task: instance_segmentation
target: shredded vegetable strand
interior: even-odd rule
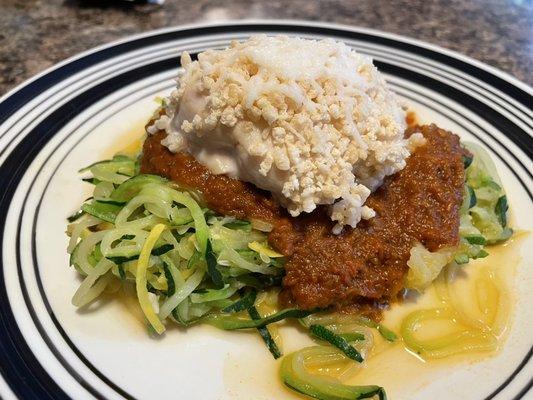
[[[386,395],[384,389],[378,386],[351,386],[342,384],[338,379],[320,374],[309,372],[307,368],[307,362],[326,352],[328,353],[334,351],[341,353],[339,350],[334,349],[323,346],[314,346],[302,349],[287,356],[282,360],[280,371],[281,378],[286,385],[299,392],[318,399],[329,400],[350,400],[368,398],[377,396],[381,399],[386,399]]]
[[[98,232],[90,233],[85,239],[80,242],[74,250],[73,256],[73,260],[86,275],[90,274],[93,268],[89,261],[89,256],[95,247],[102,239],[105,235],[105,231],[100,231]]]
[[[88,292],[98,279],[99,277],[103,275],[110,270],[113,265],[113,263],[108,260],[103,258],[89,273],[80,286],[73,297],[72,304],[78,307],[82,307],[91,301],[92,299],[88,299],[86,296]]]
[[[173,310],[195,290],[197,286],[201,283],[203,278],[205,274],[205,269],[199,267],[187,280],[175,293],[164,302],[160,308],[159,315],[160,319],[164,319],[170,315]]]
[[[136,285],[136,289],[139,303],[144,314],[150,324],[158,334],[164,333],[165,327],[157,315],[150,301],[147,288],[147,270],[151,252],[155,244],[162,232],[166,229],[166,225],[157,224],[150,232],[145,242],[140,254],[137,266]]]
[[[474,283],[474,300],[479,311],[477,315],[467,311],[458,300],[459,296],[452,292],[452,283],[454,279],[454,273],[457,267],[452,265],[446,269],[437,282],[437,293],[443,307],[439,308],[418,310],[411,313],[403,320],[401,330],[404,341],[408,348],[415,352],[425,359],[441,358],[470,351],[494,351],[498,345],[498,338],[501,334],[503,324],[496,324],[496,316],[504,303],[499,289],[494,283],[493,275],[488,271],[483,271],[481,278]],[[452,332],[428,339],[420,338],[421,332],[425,324],[438,319],[448,321],[453,330]],[[485,288],[484,292],[480,293],[480,288]],[[479,286],[480,282],[484,286]]]
[[[194,221],[196,233],[196,239],[198,243],[201,253],[202,252],[204,255],[207,247],[207,241],[209,236],[209,232],[205,218],[204,214],[196,201],[194,201],[190,195],[186,193],[174,191],[173,196],[173,200],[178,203],[182,204],[189,209]]]
[[[79,307],[82,307],[90,303],[101,295],[110,285],[114,280],[113,276],[109,273],[104,274],[106,275],[100,277],[93,286],[88,289],[85,294],[82,301],[76,305]]]
[[[76,223],[72,224],[73,228],[67,249],[67,253],[72,253],[77,244],[78,240],[80,237],[84,229],[99,224],[101,220],[92,216],[87,216]]]

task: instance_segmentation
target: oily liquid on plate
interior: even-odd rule
[[[119,135],[114,143],[110,146],[103,155],[102,159],[108,159],[112,158],[115,154],[121,154],[130,156],[134,156],[138,154],[142,149],[143,142],[146,135],[144,125],[140,125],[122,135]],[[125,147],[125,143],[127,144]]]
[[[498,338],[498,350],[504,344],[513,304],[512,287],[515,269],[520,260],[520,243],[527,233],[516,232],[510,240],[503,244],[487,248],[490,254],[487,258],[474,261],[459,269],[450,285],[450,289],[458,298],[467,299],[455,304],[472,317],[490,321]],[[494,354],[494,351],[468,351],[448,357],[424,360],[424,355],[409,350],[401,340],[392,344],[384,340],[375,332],[375,345],[364,368],[360,369],[344,383],[353,385],[373,384],[385,387],[391,397],[408,392],[412,393],[439,378],[443,378],[451,367],[474,363]],[[224,372],[224,380],[226,388],[226,398],[246,399],[253,390],[255,398],[267,398],[283,396],[283,398],[303,398],[294,392],[284,388],[278,377],[279,361],[269,360],[259,357],[246,357],[246,352],[237,356],[229,356],[226,360]],[[385,313],[383,324],[400,334],[402,322],[406,316],[415,311],[441,308],[443,304],[436,285],[432,285],[423,295],[408,294],[403,302],[395,305]],[[141,150],[144,137],[144,126],[120,137],[105,155],[109,158],[117,153],[133,155]],[[424,339],[434,339],[447,332],[453,332],[464,328],[455,321],[443,319],[426,322],[417,334]],[[311,344],[308,338],[303,336],[295,327],[290,325],[281,329],[281,336],[286,336],[285,354]],[[472,296],[474,292],[479,293],[485,306],[480,308]],[[274,336],[278,336],[277,327],[272,327]],[[258,339],[257,346],[263,345]],[[126,148],[123,143],[131,143]],[[265,349],[266,357],[271,357]],[[261,371],[260,377],[256,374]]]
[[[437,379],[443,379],[451,368],[478,362],[493,355],[504,345],[508,329],[512,321],[512,305],[514,301],[512,288],[516,268],[520,261],[520,244],[528,233],[516,232],[514,236],[504,244],[492,246],[487,249],[490,255],[486,258],[472,261],[457,273],[450,288],[459,300],[458,304],[468,316],[482,320],[489,320],[498,339],[496,351],[465,351],[452,356],[434,359],[426,359],[407,348],[401,341],[391,344],[375,335],[376,343],[365,367],[345,383],[352,384],[375,384],[385,387],[391,398],[396,394],[413,393]],[[403,303],[395,305],[385,314],[384,325],[400,334],[402,322],[413,311],[442,308],[442,301],[438,295],[436,285],[432,285],[422,296],[408,296]],[[459,331],[466,328],[454,321],[444,319],[431,321],[423,326],[417,333],[425,339],[433,339],[441,337],[446,333]],[[473,293],[488,293],[482,288],[488,284],[497,288],[497,292],[490,292],[484,299],[485,306],[479,309]]]

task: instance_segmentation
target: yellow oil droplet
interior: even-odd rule
[[[118,135],[116,141],[108,148],[103,156],[106,158],[111,158],[117,154],[121,154],[133,157],[137,156],[141,152],[142,148],[146,135],[145,128],[145,124],[138,124],[140,125],[120,135]]]

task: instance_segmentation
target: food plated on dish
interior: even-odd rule
[[[389,88],[371,60],[338,41],[256,36],[222,50],[207,50],[194,60],[184,52],[177,87],[162,103],[146,126],[146,137],[138,154],[120,154],[82,169],[86,181],[94,186],[93,194],[70,219],[68,227],[70,263],[85,278],[71,301],[77,307],[86,306],[104,293],[131,285],[150,331],[159,335],[171,326],[212,325],[223,330],[257,330],[274,358],[280,358],[280,378],[287,387],[313,398],[330,399],[386,398],[384,386],[355,384],[358,372],[372,356],[376,342],[401,343],[424,361],[466,352],[495,352],[503,343],[509,314],[502,284],[490,269],[482,269],[471,284],[474,304],[464,308],[454,293],[455,276],[473,260],[490,257],[491,247],[509,239],[514,233],[508,225],[506,192],[490,157],[481,146],[461,142],[458,136],[435,125],[417,125],[407,108]],[[405,316],[398,327],[388,327],[380,322],[390,306],[432,288],[438,294],[435,307],[417,309]],[[277,327],[283,320],[298,324],[317,344],[285,355]],[[438,329],[430,329],[438,319]]]

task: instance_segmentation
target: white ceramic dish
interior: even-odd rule
[[[171,328],[161,340],[150,338],[140,323],[126,311],[123,301],[98,304],[99,312],[78,312],[69,302],[80,280],[69,266],[66,252],[65,219],[88,195],[90,188],[78,179],[77,170],[118,150],[139,135],[155,107],[154,97],[170,92],[182,50],[194,53],[258,33],[336,38],[373,57],[395,91],[414,108],[422,121],[433,122],[489,149],[501,174],[509,199],[514,227],[531,231],[533,227],[532,200],[533,182],[531,88],[498,71],[461,55],[413,40],[379,32],[334,25],[297,22],[254,21],[216,25],[191,26],[148,33],[99,48],[64,62],[17,88],[0,100],[0,238],[2,249],[0,261],[0,398],[147,399],[168,398],[191,399],[286,399],[292,397],[277,378],[277,366],[255,335],[222,332],[210,327],[195,327],[187,331]],[[530,291],[533,284],[533,237],[525,238],[512,292],[515,299],[513,323],[505,348],[496,356],[474,364],[448,365],[427,376],[415,376],[388,389],[390,399],[517,399],[527,397],[533,374],[533,296]],[[286,351],[302,346],[302,335],[289,327],[284,329]],[[388,387],[386,382],[372,382]]]

